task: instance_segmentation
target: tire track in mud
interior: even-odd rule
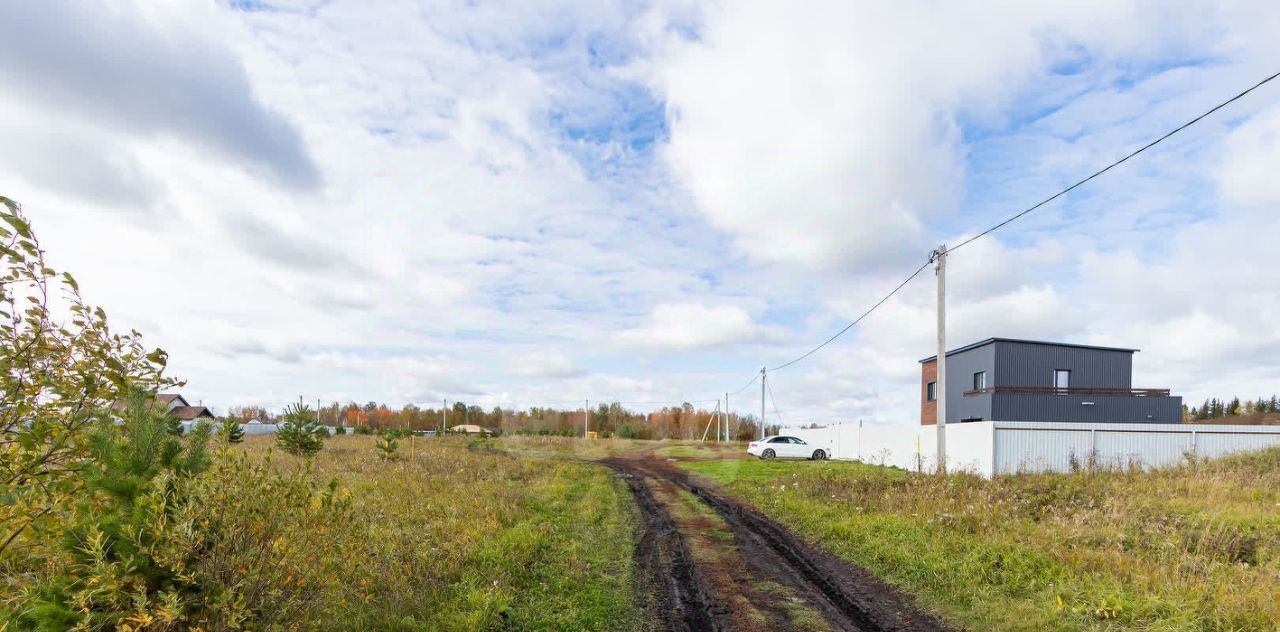
[[[732,531],[736,546],[756,580],[779,583],[802,595],[835,629],[867,632],[896,631],[923,632],[955,629],[915,606],[911,598],[868,572],[824,550],[805,543],[780,524],[747,507],[708,488],[666,460],[646,454],[635,457],[615,457],[599,461],[626,478],[645,518],[645,532],[636,553],[643,572],[653,573],[667,585],[654,606],[661,608],[662,600],[675,605],[665,618],[669,630],[727,630],[725,613],[701,577],[670,514],[645,482],[646,478],[667,481],[692,494],[716,512]],[[661,561],[663,546],[671,550],[669,569]]]
[[[625,478],[640,510],[645,526],[635,551],[635,558],[642,574],[660,588],[652,597],[650,607],[652,618],[662,622],[666,630],[683,632],[716,631],[725,630],[723,609],[717,605],[666,506],[658,500],[646,482],[645,475],[606,463]]]

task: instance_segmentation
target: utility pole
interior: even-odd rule
[[[728,393],[724,393],[724,440],[728,441],[728,420],[730,420],[730,416],[728,416]]]
[[[765,435],[765,424],[766,414],[765,401],[766,391],[767,371],[765,367],[762,367],[761,372],[761,406],[760,429],[760,438],[763,439]]]
[[[936,404],[937,460],[937,471],[944,474],[947,468],[946,453],[946,375],[945,310],[945,266],[947,249],[944,243],[935,250],[932,257],[936,272],[937,290],[937,347],[935,400]]]
[[[587,438],[589,430],[590,411],[589,404],[589,398],[584,401],[584,439]]]
[[[440,435],[443,436],[447,428],[447,413],[448,411],[447,398],[442,400],[442,419],[441,424]]]

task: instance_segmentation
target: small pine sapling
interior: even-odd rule
[[[313,411],[307,406],[300,404],[295,404],[287,408],[284,414],[282,423],[277,428],[276,439],[277,445],[284,451],[297,456],[311,456],[323,449],[323,439],[328,437],[328,430],[319,424]]]
[[[391,461],[398,460],[398,442],[393,433],[387,432],[374,444],[379,453],[379,457],[385,461]]]

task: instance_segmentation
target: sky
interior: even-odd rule
[[[685,2],[489,2],[261,0],[84,3],[1,3],[0,193],[22,203],[55,268],[75,273],[86,299],[166,351],[187,398],[215,408],[307,401],[434,405],[446,398],[508,408],[622,400],[638,411],[688,401],[708,408],[767,367],[792,360],[843,328],[923,263],[938,244],[955,244],[1063,188],[1280,69],[1280,4],[1264,0],[1209,2]],[[1280,86],[1279,80],[1054,203],[956,252],[948,261],[947,338],[955,347],[995,335],[1135,348],[1134,387],[1171,389],[1188,400],[1280,393],[1280,271],[1272,256],[1280,236]],[[935,279],[928,269],[867,319],[806,360],[771,374],[770,421],[917,423],[920,359],[934,353]],[[758,383],[729,398],[736,412],[759,411]]]

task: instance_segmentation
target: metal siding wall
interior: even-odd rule
[[[1179,423],[1182,418],[1182,397],[1138,397],[998,393],[993,395],[992,415],[995,420],[1006,421],[1167,423]],[[1084,406],[1083,402],[1094,402]]]
[[[1275,434],[1252,434],[1244,435],[1232,433],[1197,431],[1195,439],[1196,445],[1196,453],[1201,456],[1212,458],[1238,452],[1256,450],[1280,446],[1280,427]]]
[[[1167,424],[1073,424],[1029,422],[996,422],[994,433],[994,468],[996,475],[1032,471],[1070,472],[1072,455],[1083,466],[1091,454],[1096,448],[1098,464],[1108,467],[1160,467],[1179,463],[1191,452],[1208,458],[1280,445],[1280,428],[1260,426]]]
[[[974,397],[964,397],[963,393],[973,388],[973,374],[980,371],[987,371],[987,385],[993,385],[996,366],[995,345],[987,345],[947,357],[947,423],[956,423],[963,419],[992,420],[992,401],[989,395]]]
[[[1159,466],[1177,463],[1192,451],[1192,436],[1190,432],[1169,432],[1151,431],[1145,432],[1123,431],[1103,431],[1095,432],[1098,463],[1105,467]]]
[[[1096,448],[1098,464],[1111,467],[1157,467],[1180,463],[1190,451],[1208,458],[1280,445],[1280,427],[1255,426],[1110,423],[980,422],[948,426],[948,462],[952,470],[968,470],[986,476],[1041,471],[1070,472],[1072,457],[1083,467],[1088,464],[1090,455]],[[833,458],[854,459],[868,463],[931,471],[934,465],[936,428],[915,426],[842,424],[819,429],[784,428],[781,433],[798,436],[810,443],[831,446]]]
[[[997,380],[992,386],[1053,386],[1053,370],[1058,369],[1072,370],[1071,386],[1091,388],[1132,388],[1132,354],[1128,352],[1078,348],[1004,341],[998,341],[994,343],[995,351],[995,363],[998,371]]]
[[[1066,471],[1073,455],[1083,463],[1092,448],[1092,439],[1090,431],[1086,429],[1006,429],[997,424],[994,432],[993,453],[994,473],[1005,474],[1024,472]]]

